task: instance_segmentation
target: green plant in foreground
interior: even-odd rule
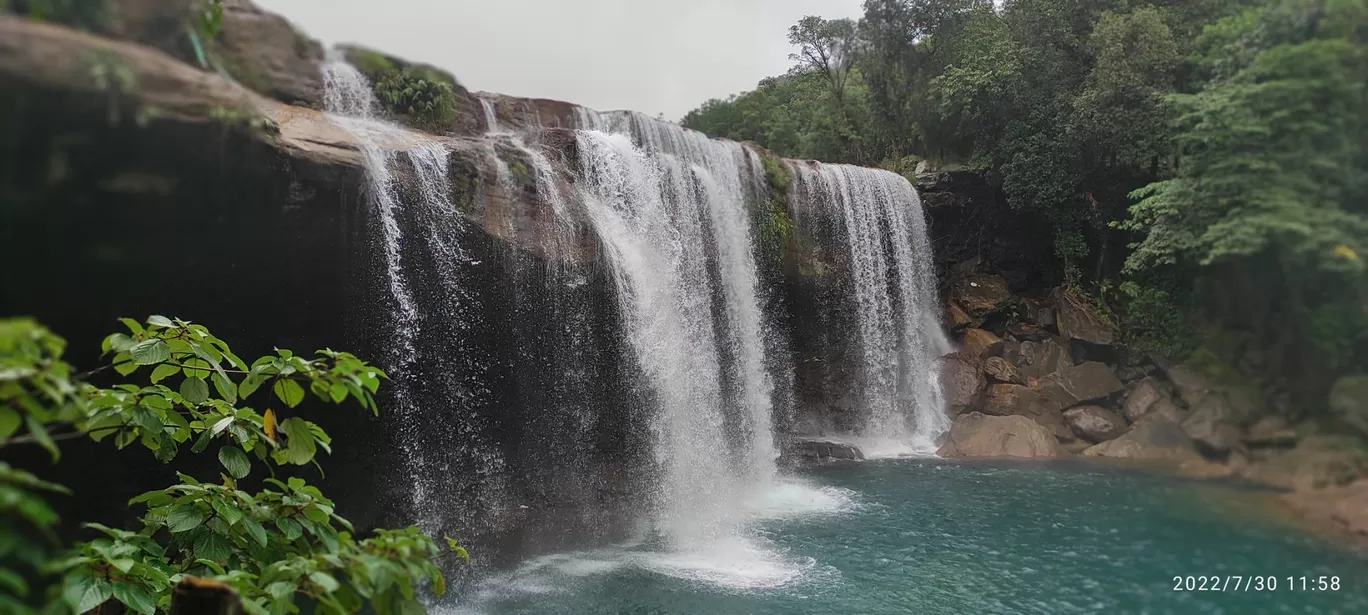
[[[153,315],[143,324],[124,318],[128,332],[109,335],[102,346],[111,363],[87,375],[78,375],[61,359],[66,342],[31,320],[0,320],[0,447],[37,443],[59,459],[58,440],[85,437],[124,448],[138,443],[169,464],[188,446],[192,454],[213,451],[224,470],[210,482],[179,473],[180,483],[133,497],[129,505],[143,508],[142,526],[133,531],[86,524],[101,535],[55,560],[51,533],[58,520],[41,495],[66,490],[0,462],[0,610],[6,613],[86,613],[114,600],[131,612],[149,614],[170,609],[173,586],[186,577],[207,578],[229,585],[239,593],[246,613],[297,613],[301,597],[325,613],[355,613],[369,604],[378,614],[425,612],[416,595],[426,583],[437,596],[444,592],[444,579],[435,561],[444,553],[418,529],[380,530],[368,538],[354,536],[352,525],[334,511],[334,503],[300,477],[276,478],[276,467],[316,465],[317,451],[330,452],[331,440],[321,427],[299,416],[278,416],[270,409],[259,412],[242,404],[250,397],[270,395],[285,408],[297,408],[310,393],[325,403],[355,402],[378,414],[373,396],[386,374],[349,354],[325,350],[308,360],[283,348],[248,365],[203,326]],[[140,381],[102,389],[83,379],[109,370]],[[61,584],[40,595],[24,579],[61,574]],[[448,553],[469,560],[464,550],[448,538]],[[256,480],[260,465],[270,476]]]

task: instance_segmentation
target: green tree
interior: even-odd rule
[[[292,412],[311,394],[323,403],[355,402],[378,413],[373,396],[385,373],[349,354],[325,350],[308,359],[283,349],[247,364],[202,325],[153,315],[144,324],[124,318],[128,332],[110,335],[102,345],[109,363],[97,371],[78,375],[62,358],[66,342],[30,320],[0,320],[0,447],[31,444],[43,446],[57,461],[60,440],[82,437],[124,448],[140,444],[165,464],[173,461],[187,448],[193,453],[213,452],[223,471],[210,481],[179,473],[180,483],[131,498],[129,505],[145,510],[140,527],[130,531],[86,523],[98,537],[55,559],[52,532],[58,520],[42,496],[67,490],[0,463],[0,603],[8,612],[85,613],[112,601],[121,603],[128,612],[149,613],[169,610],[173,586],[189,577],[213,579],[237,590],[247,613],[297,613],[300,599],[313,603],[320,612],[353,613],[368,605],[379,613],[422,613],[416,594],[426,585],[439,596],[444,590],[437,545],[415,528],[376,531],[373,536],[360,538],[327,497],[303,479],[276,474],[289,466],[316,465],[318,451],[330,452],[331,438],[317,425]],[[112,372],[138,380],[103,389],[86,380]],[[26,580],[60,574],[62,582],[46,592],[32,590]],[[271,396],[283,412],[246,407],[247,398]],[[451,552],[463,557],[465,552],[448,539]]]

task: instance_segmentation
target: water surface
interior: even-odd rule
[[[506,613],[757,614],[830,613],[846,614],[965,613],[1368,613],[1368,558],[1270,518],[1266,494],[1140,473],[1111,471],[1078,464],[951,463],[935,460],[889,460],[815,468],[756,497],[747,505],[753,520],[745,533],[683,551],[666,549],[649,539],[618,547],[537,559],[510,573],[489,579],[468,594],[458,612]],[[1277,591],[1174,592],[1175,575],[1256,575],[1277,577]],[[1339,577],[1339,592],[1302,591],[1300,577]],[[1288,576],[1296,577],[1297,590],[1288,588]]]

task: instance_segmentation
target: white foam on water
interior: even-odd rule
[[[859,505],[854,491],[832,486],[820,486],[797,478],[781,478],[746,503],[746,509],[754,518],[766,520],[787,519],[807,516],[832,515],[850,512],[857,509]]]
[[[828,441],[855,446],[861,450],[865,458],[870,460],[885,459],[936,457],[938,446],[935,440],[928,436],[914,436],[909,437],[845,436],[837,436],[825,437]]]
[[[766,548],[759,540],[734,536],[728,536],[701,544],[691,549],[665,553],[642,554],[636,557],[636,563],[640,568],[666,576],[732,589],[770,589],[787,585],[799,579],[817,563],[811,558],[787,558],[772,548]]]

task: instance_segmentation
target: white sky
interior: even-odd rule
[[[676,120],[705,100],[752,89],[760,79],[785,72],[789,68],[787,28],[809,13],[831,18],[861,16],[862,0],[255,0],[263,7],[284,15],[309,34],[328,43],[357,42],[406,59],[425,62],[450,70],[467,88],[520,96],[559,99],[602,110],[631,109]]]

